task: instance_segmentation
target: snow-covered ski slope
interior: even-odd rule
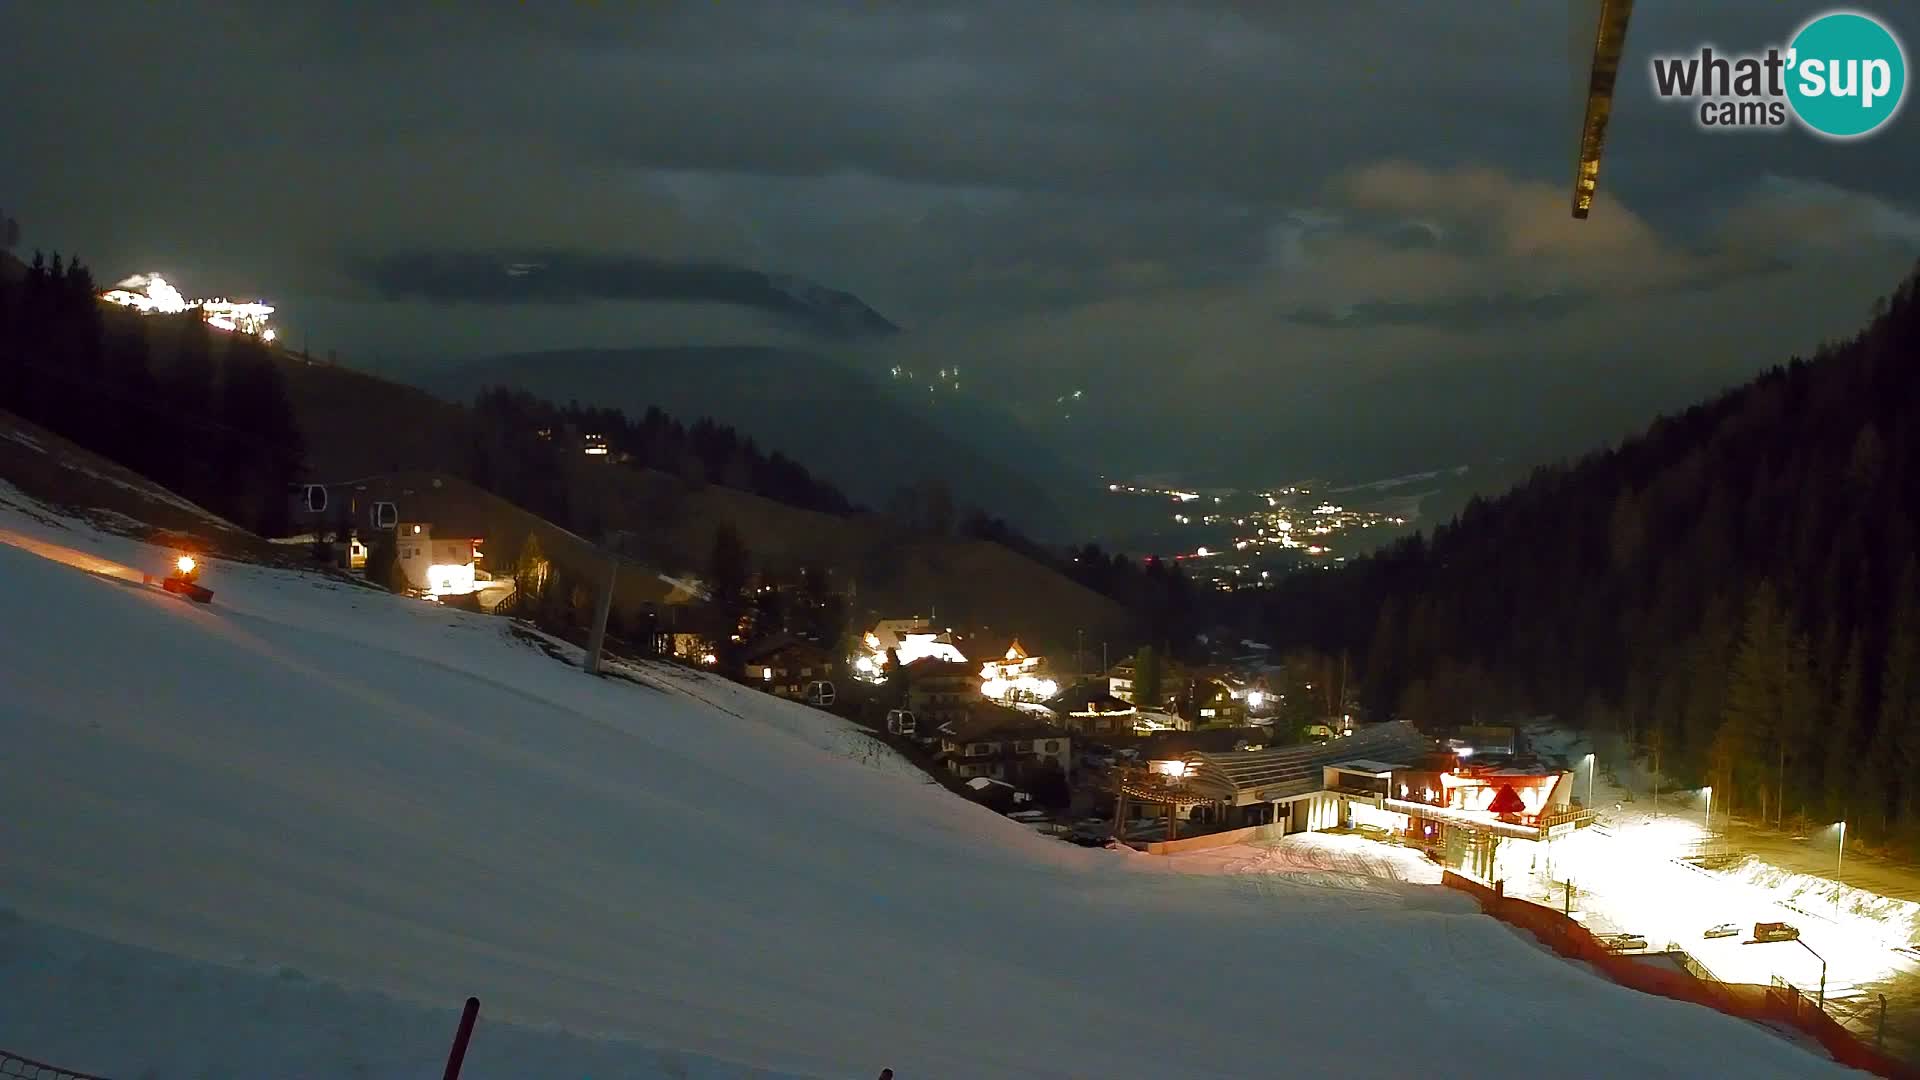
[[[1273,875],[1183,875],[1156,858],[1073,848],[954,798],[834,719],[715,679],[654,668],[630,680],[589,678],[511,634],[507,624],[300,573],[213,561],[204,578],[218,598],[205,608],[0,545],[0,908],[0,1008],[0,1047],[106,1076],[434,1076],[462,998],[486,1003],[466,1077],[744,1076],[747,1066],[782,1075],[917,1078],[1489,1075],[1538,1068],[1580,1076],[1820,1076],[1837,1068],[1757,1028],[1696,1007],[1629,992],[1544,952],[1443,889],[1385,882],[1361,891]],[[141,568],[163,569],[169,553],[9,510],[0,499],[0,526]]]

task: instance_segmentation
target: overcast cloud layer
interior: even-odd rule
[[[974,382],[1120,471],[1153,465],[1268,478],[1570,448],[1855,327],[1920,252],[1914,108],[1873,140],[1841,146],[1794,132],[1710,136],[1650,95],[1644,73],[1651,52],[1765,48],[1818,10],[1720,0],[1643,7],[1636,15],[1597,210],[1585,224],[1567,215],[1575,126],[1569,20],[1562,4],[1083,2],[879,5],[815,3],[423,6],[412,14],[293,2],[242,20],[215,6],[16,4],[0,16],[0,204],[22,220],[28,244],[79,251],[107,278],[156,269],[205,288],[273,297],[296,335],[371,365],[541,347],[757,342],[821,347],[853,364],[970,367]],[[856,296],[907,332],[855,347],[755,283],[762,272],[793,275]],[[513,253],[606,280],[554,296],[487,293],[450,304],[477,253]],[[1077,387],[1087,403],[1070,423],[1036,406]],[[1920,56],[1920,18],[1881,5]]]

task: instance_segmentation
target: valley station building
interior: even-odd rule
[[[1491,879],[1495,854],[1503,841],[1548,842],[1592,821],[1592,810],[1573,808],[1574,773],[1558,764],[1523,755],[1471,755],[1442,747],[1407,723],[1398,721],[1359,728],[1351,735],[1319,743],[1249,751],[1189,751],[1172,760],[1156,760],[1116,773],[1116,817],[1122,820],[1168,818],[1177,832],[1181,820],[1227,829],[1267,826],[1264,836],[1339,829],[1380,830],[1433,853],[1442,863]]]

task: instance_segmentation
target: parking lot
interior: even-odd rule
[[[1871,1040],[1880,1023],[1880,995],[1886,995],[1886,1045],[1912,1059],[1920,1049],[1920,959],[1907,947],[1905,924],[1896,927],[1784,899],[1779,891],[1683,862],[1704,826],[1675,816],[1586,830],[1556,845],[1551,872],[1508,884],[1508,893],[1571,912],[1595,933],[1631,933],[1644,937],[1651,951],[1676,946],[1688,953],[1715,978],[1725,982],[1764,985],[1781,980],[1816,998],[1824,992],[1831,1013]],[[1756,942],[1756,923],[1784,922],[1798,929],[1799,940]],[[1709,927],[1732,922],[1739,930],[1731,936],[1707,938]]]

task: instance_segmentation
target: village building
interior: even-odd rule
[[[927,617],[915,616],[907,618],[881,620],[861,636],[861,650],[853,662],[854,675],[872,682],[883,682],[887,671],[895,662],[905,667],[924,657],[947,662],[964,663],[967,659],[949,631],[936,630]]]
[[[945,724],[966,721],[975,711],[986,708],[977,669],[965,662],[923,657],[906,665],[903,670],[907,685],[905,707],[914,714],[921,739],[933,739]]]
[[[472,535],[472,529],[460,530],[442,524],[438,535],[432,522],[400,521],[394,530],[396,562],[407,588],[436,596],[463,595],[478,592],[482,583],[491,584],[491,575],[480,568],[484,538]]]
[[[940,729],[940,752],[948,770],[964,778],[982,777],[1016,783],[1032,779],[1037,770],[1055,770],[1062,780],[1070,776],[1072,767],[1072,739],[1070,733],[1056,726],[1040,722],[1025,714],[989,705],[970,716],[943,724]]]
[[[747,680],[777,695],[798,700],[804,698],[809,684],[816,681],[829,681],[832,677],[834,663],[831,654],[819,646],[790,634],[784,634],[757,642],[746,650],[744,659]]]
[[[1191,678],[1182,695],[1182,714],[1197,728],[1231,728],[1241,726],[1248,716],[1244,696],[1235,693],[1235,688],[1224,679],[1216,676],[1201,675]]]
[[[1003,701],[1044,702],[1058,694],[1058,684],[1049,674],[1049,667],[1043,657],[1028,655],[1016,637],[998,659],[985,661],[981,666],[982,693],[988,698]]]
[[[1545,845],[1592,821],[1592,811],[1572,809],[1573,772],[1554,763],[1535,761],[1474,765],[1439,746],[1403,720],[1363,727],[1328,742],[1258,750],[1192,749],[1170,757],[1146,756],[1143,766],[1116,772],[1117,818],[1201,821],[1229,828],[1270,825],[1273,835],[1349,828],[1393,834],[1428,851],[1443,864],[1491,879],[1500,859],[1546,850],[1514,845]]]
[[[1076,734],[1095,737],[1131,736],[1135,731],[1136,710],[1133,704],[1108,692],[1099,681],[1088,681],[1069,688],[1045,704],[1060,717],[1061,726]]]

